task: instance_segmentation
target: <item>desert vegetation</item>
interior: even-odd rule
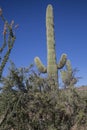
[[[46,14],[47,25],[46,23],[47,29],[47,54],[48,59],[47,64],[47,68],[43,65],[38,57],[35,58],[35,62],[38,68],[38,72],[34,69],[34,65],[30,65],[29,67],[23,67],[17,68],[15,64],[12,61],[9,68],[9,72],[6,77],[2,75],[3,70],[11,52],[15,39],[15,37],[12,30],[14,22],[10,24],[5,19],[3,15],[2,9],[0,9],[0,15],[5,24],[4,26],[4,30],[3,34],[4,38],[4,43],[1,48],[2,52],[4,48],[4,47],[8,46],[8,50],[1,63],[0,70],[0,77],[1,75],[0,82],[0,130],[86,130],[87,128],[87,87],[85,86],[81,86],[80,88],[76,88],[75,85],[78,81],[78,77],[75,76],[75,74],[76,70],[72,68],[71,62],[68,58],[67,60],[67,55],[65,54],[62,55],[58,64],[56,62],[55,42],[54,38],[54,34],[53,11],[52,5],[48,5]],[[59,85],[59,81],[58,70],[60,71],[61,77],[63,83],[63,87]],[[47,75],[42,77],[42,73],[47,73]],[[61,68],[66,67],[63,69]],[[8,37],[5,36],[7,35]]]
[[[83,90],[80,91],[73,86],[71,86],[67,89],[60,89],[54,90],[56,89],[51,89],[51,85],[50,81],[46,78],[42,78],[39,74],[34,72],[32,68],[20,68],[18,69],[12,65],[6,78],[2,77],[2,86],[0,96],[0,118],[1,116],[0,123],[0,129],[3,130],[8,130],[13,128],[15,130],[62,130],[71,130],[72,128],[77,126],[78,129],[86,128],[87,124],[87,91],[83,91]]]

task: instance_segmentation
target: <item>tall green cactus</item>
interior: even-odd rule
[[[49,4],[47,7],[46,14],[46,27],[47,43],[47,67],[46,67],[43,65],[38,57],[35,58],[35,62],[40,72],[45,73],[47,73],[49,78],[53,79],[54,80],[56,85],[58,86],[56,87],[60,87],[58,85],[58,69],[60,69],[65,65],[66,61],[67,57],[66,59],[66,54],[63,54],[60,59],[59,63],[57,65],[56,59],[55,44],[54,30],[54,26],[53,13],[53,9],[52,5]]]

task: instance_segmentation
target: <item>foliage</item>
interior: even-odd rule
[[[73,88],[66,89],[60,90],[50,89],[51,87],[50,80],[41,77],[40,74],[34,72],[32,68],[33,67],[25,68],[21,68],[17,69],[12,63],[12,67],[9,69],[9,73],[7,77],[3,77],[2,80],[2,86],[0,96],[0,130],[11,130],[12,127],[15,130],[69,130],[76,124],[79,126],[87,126],[87,94],[80,94],[77,89]]]

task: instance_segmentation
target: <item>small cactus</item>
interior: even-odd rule
[[[60,69],[65,65],[67,57],[66,54],[63,54],[60,59],[59,63],[57,65],[56,59],[55,44],[54,30],[54,26],[53,13],[53,9],[52,5],[49,4],[47,7],[46,14],[46,27],[47,43],[47,67],[46,67],[42,64],[40,59],[38,58],[40,57],[36,57],[35,60],[35,62],[38,68],[41,73],[47,73],[49,78],[54,80],[55,82],[55,86],[56,84],[58,88],[59,87],[58,84],[58,69]]]
[[[73,72],[75,71],[72,69],[72,68],[70,60],[67,60],[66,64],[65,68],[66,66],[66,70],[62,70],[60,71],[61,73],[61,77],[63,82],[65,86],[65,87],[69,87],[72,86],[77,83],[77,78],[75,77]]]

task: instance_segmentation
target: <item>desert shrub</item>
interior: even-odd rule
[[[50,89],[51,87],[50,80],[46,79],[48,78],[43,78],[30,67],[28,68],[17,68],[12,64],[11,68],[9,69],[9,73],[7,77],[3,77],[2,80],[2,86],[0,96],[0,130],[8,130],[12,128],[15,130],[65,130],[69,130],[76,124],[79,126],[86,126],[87,124],[87,95],[81,94],[76,88],[72,87],[65,89],[61,90],[63,89],[58,90]]]

